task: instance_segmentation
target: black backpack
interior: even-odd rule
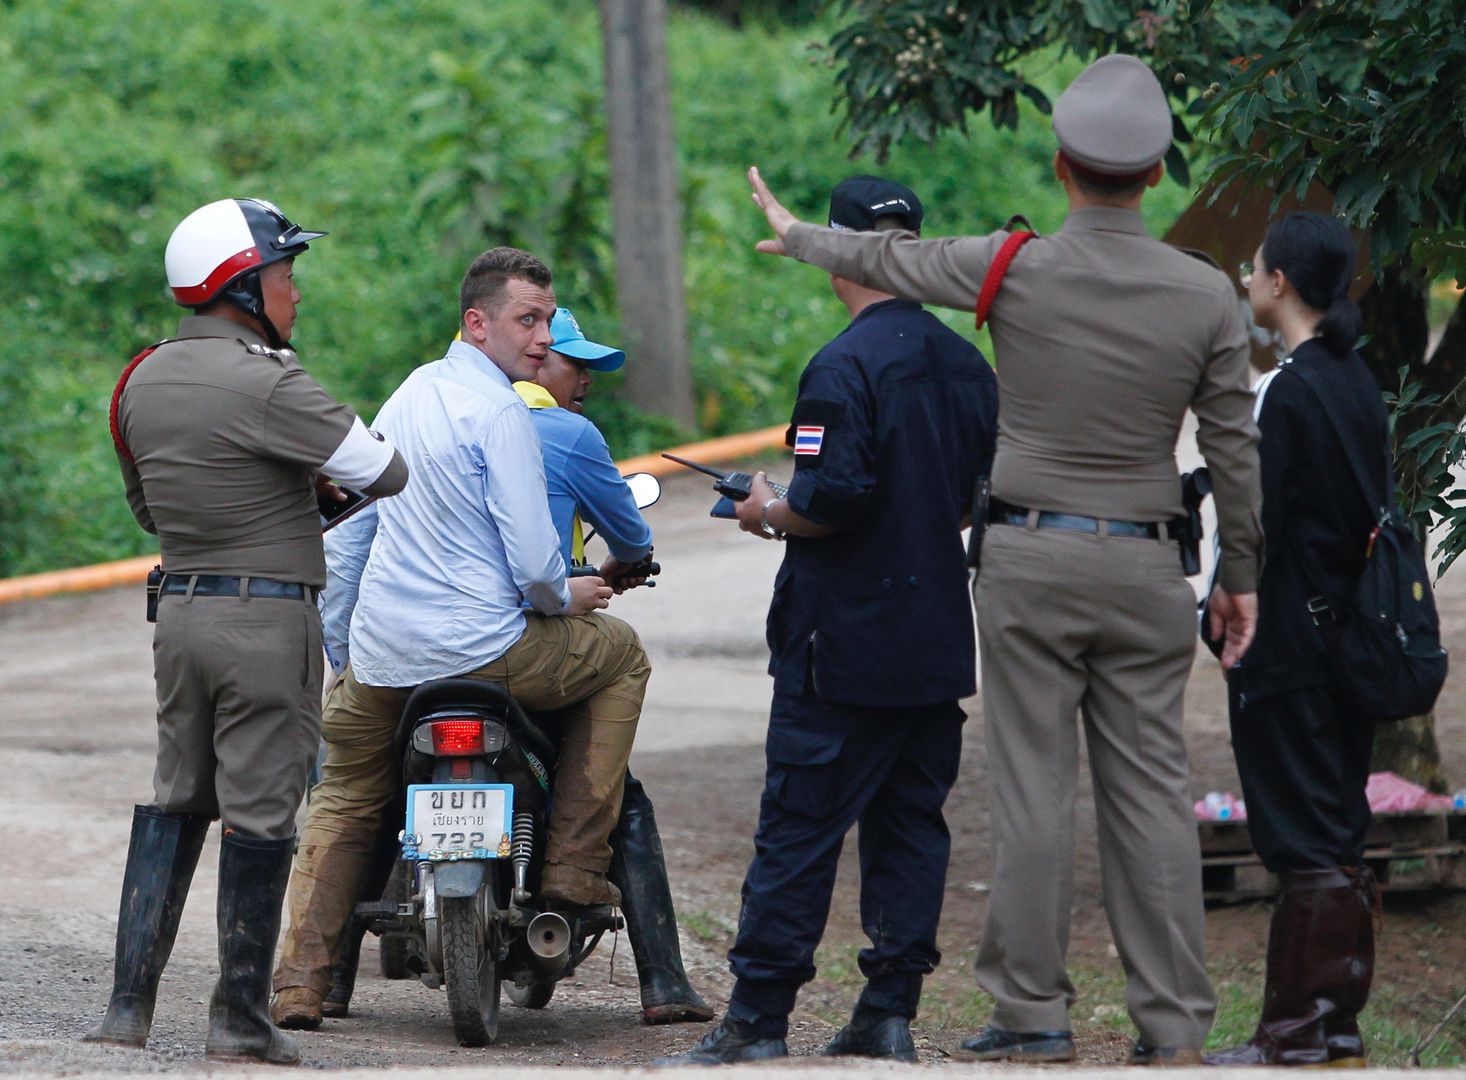
[[[1314,372],[1289,364],[1284,370],[1296,374],[1313,393],[1339,440],[1365,500],[1375,509],[1376,525],[1368,538],[1365,568],[1351,595],[1345,598],[1327,597],[1319,576],[1293,545],[1310,584],[1319,593],[1308,602],[1309,611],[1324,639],[1328,661],[1338,688],[1363,713],[1378,721],[1393,721],[1430,712],[1447,677],[1448,653],[1441,645],[1439,622],[1423,548],[1410,528],[1396,516],[1392,464],[1386,453],[1382,499],[1374,496],[1381,489],[1377,478],[1372,481],[1359,447],[1347,437],[1329,401],[1332,388]]]

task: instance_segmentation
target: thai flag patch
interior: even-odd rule
[[[794,455],[820,455],[822,448],[822,444],[825,431],[825,426],[806,426],[802,425],[795,428]]]

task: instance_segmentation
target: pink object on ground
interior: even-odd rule
[[[1367,781],[1366,794],[1373,813],[1392,812],[1406,812],[1426,810],[1451,810],[1453,801],[1447,796],[1433,794],[1424,788],[1405,780],[1392,772],[1371,773]]]
[[[1211,792],[1194,804],[1194,811],[1198,820],[1211,821],[1245,821],[1247,816],[1245,802],[1229,792]]]

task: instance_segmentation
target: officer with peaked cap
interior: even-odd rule
[[[1067,1012],[1076,995],[1065,965],[1072,894],[1073,825],[1080,716],[1088,748],[1098,823],[1104,905],[1127,975],[1127,1001],[1139,1034],[1131,1063],[1193,1063],[1211,1024],[1215,999],[1203,965],[1204,932],[1198,844],[1181,729],[1183,693],[1196,639],[1193,595],[1182,573],[1171,524],[1182,512],[1174,449],[1185,411],[1197,414],[1199,446],[1212,471],[1222,548],[1211,619],[1226,636],[1223,664],[1233,665],[1251,640],[1260,548],[1257,432],[1250,415],[1247,339],[1232,286],[1218,268],[1148,237],[1138,209],[1144,192],[1159,181],[1171,139],[1171,113],[1157,78],[1134,57],[1111,54],[1088,66],[1055,104],[1056,172],[1070,209],[1060,232],[1022,245],[1000,283],[987,279],[1010,234],[921,241],[909,235],[828,230],[795,221],[751,169],[754,195],[778,237],[759,246],[904,297],[969,310],[986,293],[1002,406],[981,568],[975,584],[992,807],[993,890],[976,967],[978,981],[997,1001],[988,1027],[964,1044],[964,1053],[982,1060],[1061,1061],[1075,1057]]]
[[[124,371],[111,403],[112,432],[130,506],[139,524],[160,539],[163,575],[158,587],[154,655],[159,741],[152,804],[135,808],[120,906],[113,991],[103,1021],[88,1039],[142,1049],[148,1038],[156,996],[209,823],[221,818],[218,903],[220,977],[211,1001],[206,1052],[211,1059],[296,1063],[295,1043],[272,1026],[266,1012],[282,900],[295,842],[294,820],[319,739],[323,633],[315,602],[326,573],[317,496],[325,476],[375,496],[400,492],[408,476],[402,457],[308,375],[288,348],[300,295],[293,281],[293,260],[324,233],[306,232],[263,199],[224,199],[197,209],[176,227],[166,248],[165,266],[174,299],[194,312],[181,320],[177,337],[144,351]]]
[[[942,808],[958,769],[964,715],[957,701],[975,691],[974,639],[961,532],[973,485],[992,459],[997,407],[995,379],[979,351],[918,305],[832,274],[832,287],[852,317],[849,325],[811,360],[800,380],[789,435],[796,465],[786,498],[777,496],[760,473],[736,515],[745,532],[788,540],[767,619],[774,692],[767,737],[767,771],[752,861],[744,881],[738,935],[728,958],[736,979],[724,1022],[690,1052],[662,1064],[709,1065],[784,1056],[788,1017],[800,987],[814,977],[814,954],[827,920],[843,838],[858,821],[862,924],[872,942],[858,957],[866,982],[852,1016],[824,1054],[916,1061],[909,1022],[916,1015],[923,979],[940,961],[936,940],[951,841]],[[916,233],[921,226],[922,204],[909,188],[875,176],[843,180],[831,193],[830,228],[862,236]]]

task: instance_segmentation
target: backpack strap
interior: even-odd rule
[[[1372,549],[1375,537],[1393,514],[1394,491],[1392,470],[1387,447],[1384,474],[1384,501],[1376,501],[1375,494],[1379,489],[1378,482],[1371,480],[1360,449],[1346,435],[1331,401],[1332,386],[1304,368],[1289,363],[1282,366],[1281,372],[1292,374],[1306,386],[1320,406],[1343,451],[1362,495],[1377,524],[1368,539],[1368,546]],[[1308,602],[1308,610],[1316,625],[1338,601],[1326,594],[1318,568],[1309,561],[1290,533],[1285,530],[1285,537],[1316,596]]]
[[[1283,371],[1294,375],[1312,392],[1342,448],[1361,492],[1377,523],[1382,524],[1393,515],[1394,491],[1393,470],[1390,451],[1386,448],[1383,472],[1383,497],[1376,500],[1376,493],[1380,491],[1378,475],[1371,481],[1371,471],[1365,462],[1360,448],[1346,435],[1331,398],[1334,387],[1314,373],[1290,363],[1283,366]]]
[[[1039,235],[1022,215],[1014,215],[1005,226],[1011,233],[1003,242],[987,271],[976,302],[975,311],[975,325],[978,330],[984,326],[1011,262],[1023,245]],[[1014,226],[1021,224],[1022,228],[1014,230]]]
[[[136,464],[135,458],[125,443],[120,432],[119,419],[120,400],[130,377],[139,364],[149,356],[158,348],[174,339],[166,339],[148,347],[135,356],[123,370],[112,395],[109,413],[109,423],[112,439],[119,454],[130,464]]]

